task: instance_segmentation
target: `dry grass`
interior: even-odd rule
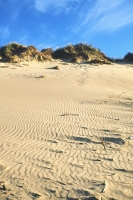
[[[29,64],[24,63],[21,65],[28,66],[29,66]]]
[[[6,190],[5,183],[6,182],[2,181],[0,183],[0,190]]]
[[[37,78],[42,78],[46,79],[46,75],[41,75],[39,76],[35,77]]]
[[[0,68],[8,68],[10,67],[6,65],[4,66],[0,66]]]
[[[51,69],[58,70],[61,68],[58,66],[54,66],[56,67],[52,67]]]

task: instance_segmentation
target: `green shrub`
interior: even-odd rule
[[[10,57],[14,55],[19,53],[21,50],[21,52],[24,51],[25,48],[21,45],[16,43],[10,43],[6,45],[2,47],[1,46],[0,53],[1,51],[1,56],[4,58]]]
[[[104,57],[104,54],[98,49],[94,48],[91,44],[89,45],[85,43],[78,43],[80,44],[72,45],[70,44],[64,47],[65,48],[60,48],[54,51],[53,54],[53,58],[60,58],[60,59],[72,57],[77,56],[84,55],[82,54],[87,55],[87,54],[96,55],[100,55]]]

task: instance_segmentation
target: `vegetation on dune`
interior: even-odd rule
[[[107,63],[108,61],[108,65],[111,60],[107,57],[106,57],[104,53],[102,53],[99,49],[95,48],[91,45],[89,45],[85,43],[78,43],[80,44],[72,45],[68,45],[63,48],[58,49],[53,52],[52,56],[56,59],[63,59],[70,60],[70,62],[93,62],[91,61],[95,60],[95,62]]]
[[[1,47],[0,52],[2,57],[5,58],[16,55],[17,54],[21,53],[25,51],[26,47],[25,47],[20,44],[14,43],[10,43],[5,46]]]
[[[51,60],[51,54],[53,54],[49,51],[44,50],[41,52],[38,51],[34,46],[30,46],[26,47],[20,44],[14,43],[9,43],[9,44],[0,48],[0,55],[2,59],[2,61],[8,62],[12,62],[12,63],[16,62],[25,61],[31,61],[35,60],[38,61]]]
[[[124,57],[124,60],[128,62],[133,62],[133,53],[128,52]]]
[[[93,47],[91,46],[93,45],[82,44],[84,43],[78,43],[80,44],[72,45],[71,44],[66,46],[62,48],[60,48],[54,51],[53,53],[53,57],[56,58],[65,58],[73,56],[73,57],[78,55],[79,56],[85,54],[83,55],[87,54],[86,55],[89,53],[94,54],[98,52],[102,53],[101,52],[101,51]]]
[[[25,47],[20,44],[18,44],[14,42],[15,43],[10,43],[0,48],[0,55],[2,59],[2,61],[9,62],[17,62],[19,61],[19,57],[18,57],[20,53],[23,53],[25,51],[26,47]]]
[[[133,53],[129,53],[125,55],[126,56],[122,59],[115,59],[107,57],[105,54],[98,49],[93,47],[91,44],[89,45],[85,43],[79,43],[75,45],[70,44],[62,48],[57,49],[53,51],[51,48],[43,49],[39,52],[34,46],[30,46],[26,47],[20,44],[14,42],[6,45],[0,48],[0,57],[1,61],[15,63],[13,62],[30,61],[45,61],[55,59],[61,59],[68,62],[79,63],[83,63],[83,62],[87,63],[104,64],[109,64],[112,62],[123,62],[121,61],[132,62],[133,60]]]

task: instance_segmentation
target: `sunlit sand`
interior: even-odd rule
[[[58,199],[106,199],[129,200],[133,199],[133,94],[133,65],[129,64],[95,65],[85,64],[76,64],[66,63],[60,60],[42,63],[36,62],[28,62],[17,64],[0,63],[0,199],[39,199],[37,200]]]

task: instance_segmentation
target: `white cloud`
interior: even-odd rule
[[[95,4],[94,4],[92,8],[89,7],[87,13],[89,14],[85,14],[87,12],[81,11],[83,14],[80,16],[82,16],[75,27],[75,32],[77,32],[83,28],[84,28],[86,33],[101,31],[112,31],[116,30],[121,27],[123,27],[123,26],[133,22],[133,2],[132,2],[129,0],[119,0],[115,1],[101,0],[97,0]]]
[[[21,43],[27,45],[28,41],[28,37],[26,33],[23,35],[18,39],[16,40],[20,42],[18,43]]]
[[[10,36],[10,32],[8,28],[4,27],[5,28],[1,27],[0,28],[0,34],[2,38],[8,38]]]
[[[13,21],[17,19],[19,16],[20,8],[18,8],[14,11],[16,12],[13,12],[11,18]]]
[[[35,0],[35,8],[39,11],[45,13],[50,12],[51,10],[52,14],[63,13],[63,12],[68,13],[73,7],[73,9],[75,8],[77,4],[78,4],[83,0]]]

